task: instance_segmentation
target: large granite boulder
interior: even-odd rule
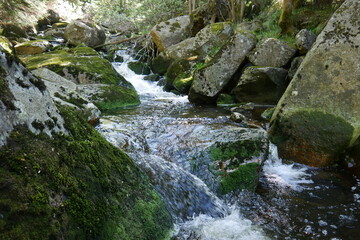
[[[254,65],[259,66],[279,67],[283,67],[288,64],[295,54],[296,50],[291,47],[284,42],[283,42],[278,39],[270,38],[261,43],[260,43],[248,57],[250,62]]]
[[[235,95],[237,102],[252,102],[262,104],[276,104],[282,95],[286,88],[286,84],[285,82],[287,74],[286,70],[281,68],[265,67],[247,67],[244,71],[240,78],[240,80],[236,87],[231,91]]]
[[[104,30],[99,26],[95,24],[91,24],[80,20],[76,20],[68,24],[65,30],[64,35],[65,40],[67,40],[69,44],[78,46],[76,45],[84,44],[89,47],[95,47],[100,45],[104,43],[106,39],[106,36]]]
[[[304,59],[289,86],[278,104],[272,119],[271,133],[272,139],[278,145],[281,157],[316,166],[326,166],[336,161],[340,153],[353,144],[360,135],[360,66],[359,62],[360,50],[360,2],[356,0],[346,0],[334,14],[318,37],[315,43]]]
[[[169,21],[162,22],[154,26],[150,33],[151,36],[159,51],[162,52],[166,50],[170,46],[180,42],[189,37],[190,33],[190,17],[187,15],[182,16],[168,20]]]
[[[298,49],[300,54],[304,55],[310,50],[316,39],[316,35],[310,31],[306,29],[302,29],[296,34],[295,39],[296,40],[295,43],[296,48]]]
[[[234,31],[233,30],[231,24],[224,22],[220,22],[218,23],[210,24],[198,32],[195,37],[189,38],[179,43],[173,45],[167,48],[165,52],[166,56],[173,58],[188,58],[194,56],[198,56],[199,59],[203,59],[212,49],[220,48],[222,46],[227,42],[228,38],[232,36]]]
[[[123,35],[127,37],[131,37],[132,34],[140,32],[139,31],[139,29],[134,22],[126,19],[123,19],[119,20],[115,18],[110,17],[107,19],[103,19],[105,20],[100,21],[101,26],[102,26],[108,29],[110,33],[114,33],[112,34],[118,33],[119,35]]]
[[[66,132],[63,125],[64,121],[62,117],[58,112],[56,107],[43,81],[34,76],[21,64],[13,57],[4,52],[0,46],[0,121],[0,147],[5,144],[10,133],[19,125],[25,126],[32,132],[37,134],[44,133],[50,136],[54,133]]]
[[[46,68],[40,68],[32,71],[33,74],[40,79],[43,80],[51,96],[56,103],[66,106],[70,106],[78,111],[81,111],[86,118],[87,118],[88,122],[96,124],[99,120],[101,112],[93,103],[93,99],[91,99],[87,96],[81,95],[77,92],[77,85],[71,81],[64,78],[52,71]]]
[[[14,47],[16,54],[21,55],[32,55],[42,53],[46,51],[52,47],[51,43],[49,41],[45,40],[34,40],[32,41],[28,41],[15,45]]]
[[[246,55],[255,47],[256,39],[252,34],[246,33],[236,33],[229,41],[226,45],[222,47],[219,51],[212,59],[212,60],[194,73],[193,83],[189,95],[189,100],[194,103],[215,103],[217,95],[223,90],[239,67],[244,60]]]

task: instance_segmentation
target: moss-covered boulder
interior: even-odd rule
[[[95,129],[86,123],[74,112],[66,108],[59,109],[65,120],[69,136],[59,135],[52,138],[44,134],[35,135],[23,127],[17,127],[9,136],[7,145],[0,148],[0,157],[2,161],[0,168],[0,209],[1,213],[0,226],[0,239],[7,239],[84,239],[165,239],[172,226],[172,221],[170,216],[159,197],[144,175],[136,168],[130,158],[105,140]]]
[[[360,66],[358,62],[360,51],[360,22],[359,1],[351,0],[346,0],[343,4],[335,13],[319,36],[312,48],[305,57],[288,88],[279,102],[272,118],[271,135],[274,142],[278,145],[281,157],[316,166],[326,166],[337,160],[340,154],[357,140],[360,134],[360,93]]]
[[[263,42],[258,44],[254,50],[249,54],[248,58],[250,62],[254,65],[258,66],[279,67],[283,67],[287,65],[291,60],[295,54],[296,50],[288,45],[288,44],[278,39],[272,38],[268,38]]]
[[[78,45],[84,44],[87,46],[91,47],[95,47],[100,45],[104,43],[106,39],[106,36],[104,30],[99,26],[95,24],[89,23],[79,20],[75,20],[68,24],[65,30],[64,34],[64,38],[69,44],[77,46]]]
[[[190,71],[191,67],[190,62],[185,59],[179,59],[175,61],[174,61],[169,67],[166,73],[165,84],[165,89],[169,91],[170,90],[174,89],[174,84],[173,86],[174,80],[178,77],[179,77],[187,75],[186,72]]]
[[[190,17],[187,15],[183,16],[177,17],[164,22],[160,22],[160,23],[154,26],[150,33],[151,36],[159,51],[162,52],[166,50],[170,46],[180,42],[190,36]]]
[[[46,40],[35,40],[31,41],[27,41],[16,45],[14,47],[16,54],[21,55],[32,55],[42,53],[46,51],[52,47],[51,43]]]
[[[99,109],[103,111],[108,110],[125,107],[139,105],[140,103],[139,97],[134,89],[121,86],[117,85],[97,84],[92,84],[88,85],[79,85],[77,88],[77,92],[82,96],[84,96],[96,105]]]
[[[276,104],[282,95],[286,88],[286,81],[287,71],[281,68],[265,67],[247,67],[242,74],[238,83],[236,87],[232,91],[236,98],[237,102],[250,102],[262,104]]]
[[[173,59],[165,56],[162,54],[160,54],[160,55],[153,59],[150,63],[150,67],[153,72],[157,74],[163,75],[167,72],[168,68],[171,64],[173,61]]]
[[[243,33],[238,33],[231,37],[228,41],[215,55],[212,60],[194,73],[194,78],[192,86],[190,90],[189,97],[190,102],[200,104],[215,103],[217,97],[230,81],[232,77],[245,59],[247,53],[248,53],[255,47],[256,39],[252,34]]]
[[[35,55],[19,57],[25,64],[27,68],[31,70],[45,67],[74,82],[80,84],[98,83],[122,85],[127,87],[131,87],[131,84],[126,81],[112,66],[110,62],[100,57],[96,51],[88,47],[77,47],[66,50],[58,50]]]
[[[265,135],[265,131],[244,131],[236,141],[217,142],[207,149],[207,150],[210,155],[212,163],[211,168],[214,173],[220,176],[220,183],[218,191],[222,194],[226,194],[232,191],[245,189],[250,191],[254,191],[258,183],[260,167],[267,153],[266,153],[268,145]]]
[[[135,166],[129,157],[108,142],[92,127],[84,121],[84,116],[71,108],[56,106],[52,100],[43,82],[35,77],[12,56],[1,52],[0,57],[0,175],[0,239],[17,239],[21,240],[34,239],[149,239],[165,239],[172,227],[172,219],[161,200],[142,172]]]
[[[191,71],[190,73],[183,73],[177,76],[174,80],[172,85],[173,85],[176,90],[180,93],[184,94],[188,94],[189,91],[193,80],[193,76]]]
[[[128,66],[133,72],[134,70],[134,73],[139,74],[147,75],[151,73],[151,71],[149,67],[146,63],[140,62],[130,62],[129,61]]]

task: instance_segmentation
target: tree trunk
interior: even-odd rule
[[[240,6],[241,8],[240,9],[239,22],[242,22],[244,18],[245,11],[246,5],[245,0],[239,0],[241,1]]]
[[[236,22],[236,11],[235,4],[235,0],[230,0],[231,13],[232,21],[232,22]]]
[[[281,30],[281,34],[286,34],[291,35],[294,31],[294,27],[292,24],[291,17],[293,6],[293,0],[283,0],[282,5],[282,11],[278,24],[280,26]]]

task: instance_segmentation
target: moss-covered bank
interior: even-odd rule
[[[172,225],[171,218],[157,194],[149,184],[144,176],[134,165],[130,158],[106,141],[99,133],[85,122],[78,113],[66,108],[61,108],[61,112],[65,120],[69,135],[58,135],[52,140],[46,134],[35,135],[24,127],[18,126],[8,139],[7,145],[0,149],[0,239],[152,239],[164,239]]]

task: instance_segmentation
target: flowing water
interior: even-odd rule
[[[208,168],[210,158],[203,152],[216,142],[236,141],[253,137],[266,137],[266,130],[259,128],[251,128],[229,121],[229,111],[223,108],[201,107],[192,106],[185,97],[163,91],[157,83],[143,80],[144,76],[134,74],[127,66],[127,62],[135,60],[122,49],[119,53],[126,59],[123,63],[113,63],[114,67],[134,86],[140,96],[142,104],[134,108],[122,109],[102,117],[98,130],[104,136],[113,144],[125,151],[146,174],[164,201],[175,222],[173,239],[184,240],[193,240],[291,239],[357,239],[360,234],[360,181],[350,176],[345,176],[334,171],[326,171],[297,164],[284,163],[277,155],[276,147],[270,144],[268,157],[263,165],[259,186],[256,193],[244,191],[231,195],[221,196],[216,191],[220,178]]]

